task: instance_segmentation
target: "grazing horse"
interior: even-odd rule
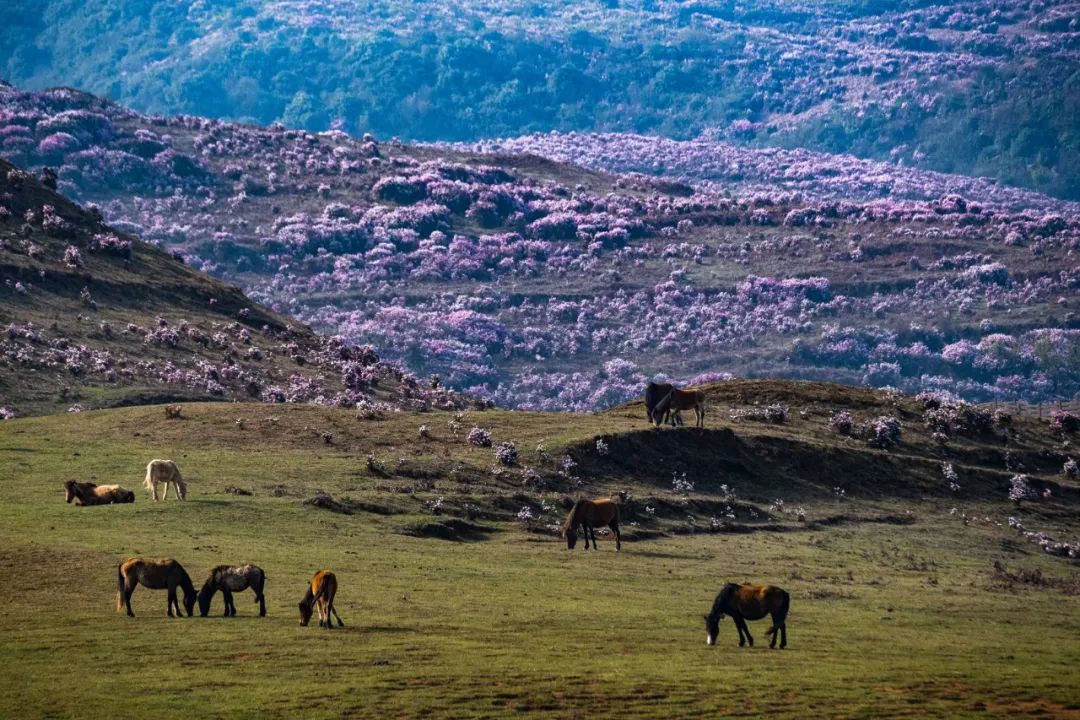
[[[213,569],[199,592],[197,598],[199,606],[200,616],[204,617],[208,615],[212,598],[219,589],[222,593],[225,605],[224,615],[228,617],[237,615],[232,593],[251,588],[255,595],[255,600],[259,605],[259,617],[266,616],[264,589],[266,578],[264,571],[255,565],[246,564],[241,566],[220,565]]]
[[[151,492],[154,501],[158,501],[157,490],[159,484],[164,483],[165,487],[162,499],[167,499],[170,481],[176,485],[176,494],[179,500],[186,500],[187,487],[176,464],[170,460],[153,459],[147,466],[144,484]]]
[[[645,397],[644,397],[648,421],[653,425],[655,416],[655,410],[657,406],[674,388],[670,383],[661,383],[649,382],[646,388]],[[674,426],[683,422],[681,416],[677,411],[673,414],[667,413],[661,416],[659,420],[655,420],[655,425],[660,425],[665,422],[669,422]]]
[[[184,594],[183,604],[188,616],[192,616],[196,597],[196,592],[189,575],[177,561],[170,559],[129,558],[118,565],[117,583],[117,612],[126,605],[127,615],[134,618],[130,598],[139,583],[150,589],[168,589],[168,617],[174,617],[172,608],[176,608],[176,617],[182,617],[180,605],[177,599],[176,588],[180,587]]]
[[[345,626],[334,607],[334,601],[337,590],[336,576],[328,570],[320,570],[313,576],[306,594],[299,604],[301,626],[307,626],[312,615],[313,607],[317,606],[319,617],[319,625],[328,629],[332,629],[331,612],[337,620],[339,628]]]
[[[705,411],[705,393],[698,390],[687,391],[672,387],[672,390],[657,404],[653,411],[653,422],[659,428],[662,422],[658,419],[665,417],[667,412],[694,409],[696,417],[696,427],[703,428]]]
[[[607,525],[613,531],[616,541],[616,551],[621,550],[621,537],[619,527],[620,518],[618,504],[610,498],[605,498],[594,500],[579,499],[575,502],[562,527],[562,536],[566,538],[568,549],[573,550],[577,541],[577,528],[582,526],[585,540],[585,550],[589,548],[590,534],[592,541],[593,549],[597,550],[595,530],[595,526]]]
[[[789,594],[781,588],[770,585],[738,584],[728,583],[720,592],[714,602],[711,612],[705,618],[708,645],[714,645],[719,631],[719,622],[725,613],[731,616],[738,630],[740,648],[748,642],[751,647],[755,644],[745,621],[762,619],[766,614],[771,615],[773,625],[766,633],[772,636],[770,647],[775,649],[778,631],[780,636],[780,649],[786,648],[786,619],[789,609]]]
[[[75,500],[76,505],[83,506],[101,505],[117,503],[133,503],[135,499],[135,493],[118,485],[99,485],[89,482],[77,482],[72,479],[64,483],[65,493],[65,502],[70,503]]]

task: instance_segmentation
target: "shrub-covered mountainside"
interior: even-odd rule
[[[1080,14],[1069,0],[930,2],[922,0],[775,0],[737,3],[729,0],[561,0],[546,3],[478,2],[437,3],[295,0],[198,3],[18,0],[6,3],[0,33],[0,75],[29,88],[74,84],[151,113],[185,113],[322,130],[333,128],[427,140],[462,140],[560,130],[639,132],[677,138],[731,138],[747,144],[804,147],[995,179],[1080,200]]]
[[[568,136],[526,139],[494,154],[459,147],[413,146],[345,135],[237,125],[199,118],[146,116],[66,88],[37,93],[0,88],[0,133],[6,155],[24,168],[55,167],[60,190],[84,203],[97,203],[109,223],[184,256],[189,264],[238,284],[256,301],[406,365],[414,372],[514,407],[594,410],[638,395],[646,378],[658,373],[694,383],[731,375],[805,378],[953,393],[969,400],[1072,398],[1080,389],[1078,317],[1080,217],[1076,204],[965,178],[859,162],[791,161],[770,151],[741,152],[742,176],[717,170],[728,156],[694,143],[685,150],[637,136]],[[678,156],[692,185],[644,176],[616,176],[520,152],[529,149],[597,165],[601,155],[618,159]]]
[[[355,405],[375,414],[392,407],[459,407],[461,398],[421,387],[410,376],[380,361],[374,350],[320,335],[250,300],[238,289],[188,267],[168,253],[105,225],[99,214],[82,208],[0,159],[0,417],[157,402],[224,399]]]

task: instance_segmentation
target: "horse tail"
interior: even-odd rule
[[[117,585],[116,608],[118,612],[122,607],[123,603],[124,585],[124,578],[122,569],[123,567],[123,561],[117,565]]]
[[[785,624],[787,615],[789,611],[790,597],[786,591],[782,591],[780,605],[773,619],[773,626],[767,631],[766,635],[775,635],[780,627]]]

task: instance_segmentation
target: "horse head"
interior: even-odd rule
[[[714,616],[706,615],[704,617],[707,633],[707,644],[710,646],[714,645],[719,633],[719,623],[723,616],[723,613],[719,613]]]
[[[307,627],[313,612],[313,603],[301,601],[298,605],[300,613],[300,625]]]
[[[567,542],[567,546],[568,550],[572,550],[575,548],[577,540],[577,533],[576,528],[571,527],[566,529],[564,533]]]
[[[199,607],[200,616],[205,617],[208,615],[210,608],[212,598],[215,593],[215,588],[211,579],[208,579],[200,590],[197,595],[197,599]]]
[[[197,595],[193,586],[189,583],[183,587],[184,598],[183,599],[183,605],[188,617],[192,618]]]
[[[71,503],[72,501],[77,495],[75,487],[76,483],[72,480],[64,482],[65,494],[65,503]]]

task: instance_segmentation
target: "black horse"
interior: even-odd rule
[[[661,425],[665,422],[669,422],[673,426],[682,425],[682,418],[678,411],[672,413],[669,405],[662,410],[661,416],[658,420],[654,416],[657,407],[673,390],[674,386],[668,383],[661,383],[649,382],[644,397],[647,415],[650,424]]]

